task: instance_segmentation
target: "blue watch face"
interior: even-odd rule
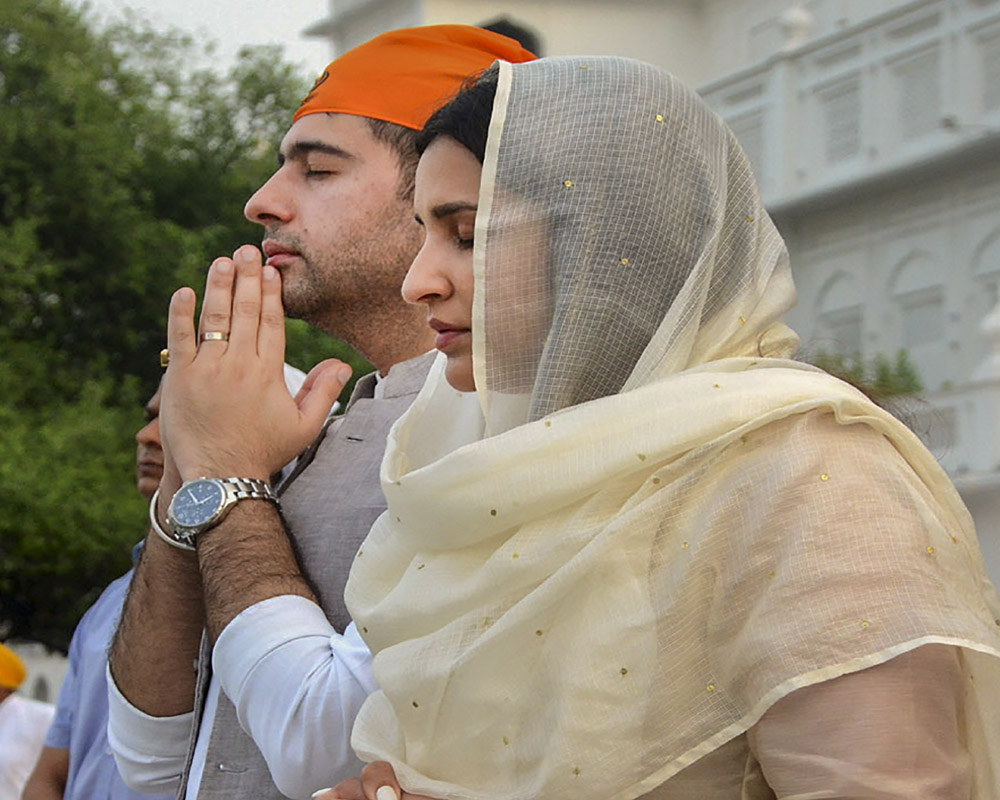
[[[191,483],[181,488],[172,500],[170,513],[177,524],[187,527],[197,527],[208,523],[223,505],[225,498],[224,488],[211,480],[200,480]]]

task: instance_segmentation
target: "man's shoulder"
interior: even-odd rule
[[[437,351],[431,351],[393,365],[384,379],[385,386],[382,396],[387,398],[417,393],[422,388],[431,367],[437,355]]]

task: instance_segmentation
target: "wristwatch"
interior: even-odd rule
[[[184,549],[193,549],[195,538],[222,521],[236,503],[244,499],[264,499],[278,504],[278,498],[269,483],[257,479],[233,477],[220,479],[203,477],[185,482],[172,498],[167,513],[168,530],[167,537],[171,542]]]

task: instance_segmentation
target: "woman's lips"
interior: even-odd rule
[[[447,349],[457,341],[469,334],[469,329],[447,329],[438,332],[435,338],[435,345],[436,349],[443,351]]]

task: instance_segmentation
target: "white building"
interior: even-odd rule
[[[905,347],[923,379],[926,400],[915,416],[915,427],[952,475],[974,517],[993,581],[1000,583],[1000,91],[1000,0],[515,0],[330,0],[330,15],[306,32],[331,39],[335,55],[383,31],[402,26],[451,22],[478,24],[504,16],[540,34],[546,55],[577,53],[626,55],[659,64],[694,86],[734,129],[755,166],[766,202],[788,243],[800,298],[789,320],[803,338],[806,350],[893,356]]]

